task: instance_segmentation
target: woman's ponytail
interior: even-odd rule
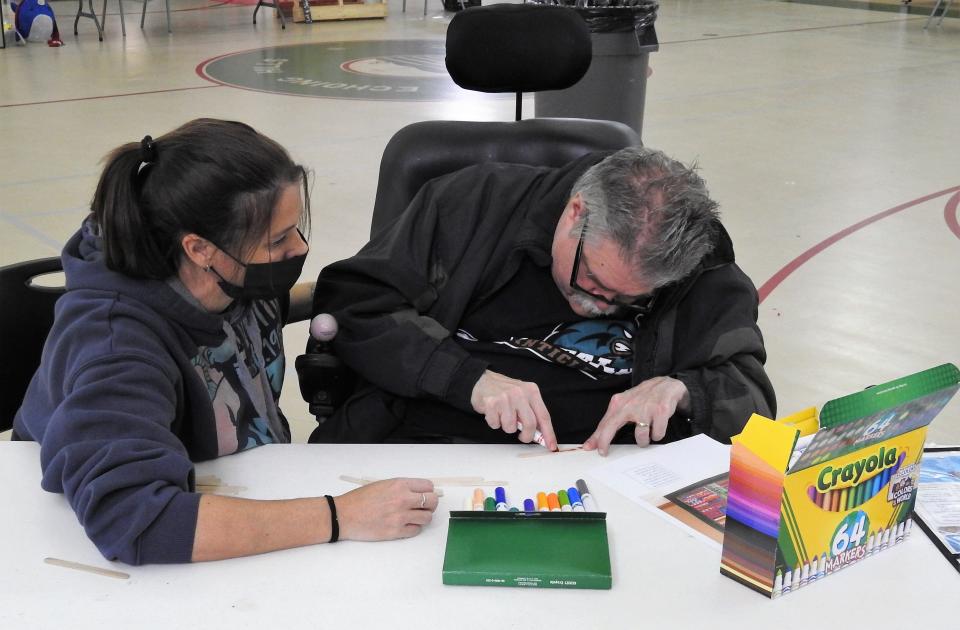
[[[111,269],[128,275],[161,279],[169,276],[174,271],[165,265],[158,266],[155,262],[164,257],[158,255],[155,237],[149,217],[150,209],[141,197],[142,182],[148,176],[158,158],[159,151],[152,140],[149,154],[144,150],[143,143],[128,143],[114,150],[108,157],[91,205],[92,214],[100,228],[103,241],[103,251],[107,266]],[[149,162],[143,157],[151,157]]]

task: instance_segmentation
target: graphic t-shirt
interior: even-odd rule
[[[225,340],[218,346],[199,346],[192,361],[194,368],[206,386],[216,421],[218,457],[266,444],[290,441],[289,427],[278,406],[285,368],[282,335],[283,310],[279,300],[255,300],[248,302],[234,302],[224,314]],[[171,281],[171,286],[187,300],[202,308],[180,283]]]
[[[585,319],[573,312],[553,281],[549,265],[541,267],[526,257],[517,274],[495,294],[470,310],[463,319],[455,338],[472,356],[488,361],[490,370],[521,380],[537,383],[560,443],[580,443],[591,434],[606,411],[611,395],[629,388],[632,370],[634,326],[633,321],[608,318]],[[469,439],[515,443],[517,437],[490,429],[482,418],[432,401],[415,400],[407,403],[405,418],[408,430],[416,428],[429,435],[433,432],[460,435]]]

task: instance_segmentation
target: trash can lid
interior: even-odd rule
[[[639,33],[644,29],[653,24],[656,19],[660,3],[656,0],[531,0],[533,4],[554,5],[558,4],[563,7],[572,9],[582,17],[591,33],[607,33],[635,31]]]

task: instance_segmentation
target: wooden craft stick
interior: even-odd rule
[[[349,483],[353,483],[359,485],[366,485],[378,481],[378,479],[374,479],[362,477],[357,477],[346,475],[339,475],[340,479]],[[444,496],[443,490],[436,486],[434,492],[439,497]]]
[[[453,485],[458,484],[471,485],[485,481],[482,476],[462,476],[460,477],[434,477],[430,478],[435,484],[446,485]]]
[[[90,573],[107,577],[119,579],[129,579],[130,575],[126,573],[84,564],[51,557],[45,557],[44,562],[48,564]]]
[[[214,475],[205,475],[197,478],[195,482],[195,491],[199,493],[225,495],[235,496],[248,489],[242,486],[233,486],[224,484],[220,478]]]
[[[235,496],[248,489],[242,486],[216,485],[197,485],[195,489],[197,493],[224,495],[228,495]]]
[[[556,451],[551,451],[543,449],[538,449],[533,452],[522,453],[517,456],[520,458],[527,458],[540,457],[569,452],[580,451],[584,450],[582,446],[567,448],[560,448]]]
[[[359,485],[366,485],[378,480],[374,479],[367,478],[357,477],[346,475],[340,475],[339,479],[345,481],[349,483],[353,483]]]
[[[464,477],[462,478],[450,477],[429,478],[435,485],[446,486],[466,486],[470,487],[485,486],[504,486],[508,485],[508,481],[496,480],[487,480],[481,477]]]

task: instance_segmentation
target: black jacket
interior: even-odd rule
[[[349,403],[314,434],[316,441],[380,441],[395,428],[402,398],[431,397],[469,412],[471,390],[487,365],[450,338],[469,307],[497,291],[517,272],[524,255],[549,257],[554,231],[577,177],[607,154],[591,154],[559,169],[503,164],[476,165],[426,183],[402,215],[351,258],[329,265],[319,274],[313,313],[331,312],[341,328],[333,344],[340,358],[368,382]],[[756,322],[758,301],[755,286],[735,264],[732,245],[724,229],[718,224],[716,246],[687,279],[660,291],[654,312],[638,321],[638,335],[633,376],[634,385],[657,375],[670,375],[683,381],[691,394],[692,417],[671,419],[667,439],[677,439],[701,432],[725,442],[740,431],[753,411],[772,417],[775,411],[775,394],[762,366],[766,355]]]

